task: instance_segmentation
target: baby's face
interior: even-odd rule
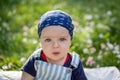
[[[49,26],[45,28],[42,30],[42,31],[40,39],[41,44],[43,51],[46,55],[47,58],[52,60],[57,61],[65,58],[67,54],[71,44],[71,38],[69,34],[69,32],[66,28],[59,26]]]

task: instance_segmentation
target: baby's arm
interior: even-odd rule
[[[31,56],[30,56],[26,63],[24,65],[21,69],[22,73],[21,80],[34,80],[34,78],[36,74],[36,72],[34,68],[34,63],[35,59]]]
[[[27,73],[23,71],[22,70],[22,75],[21,80],[34,80],[34,77]]]

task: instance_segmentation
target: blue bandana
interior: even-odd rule
[[[60,10],[52,10],[54,11],[49,11],[42,15],[39,21],[38,28],[38,34],[40,38],[41,34],[41,33],[44,28],[48,26],[60,26],[66,28],[68,30],[72,40],[73,34],[74,25],[72,24],[72,20],[70,16],[66,13]]]

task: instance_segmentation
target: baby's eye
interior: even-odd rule
[[[60,38],[60,41],[65,41],[67,39],[63,38]]]
[[[45,42],[50,42],[52,40],[50,39],[45,39]]]

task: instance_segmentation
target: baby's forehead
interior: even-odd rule
[[[65,28],[61,26],[50,26],[48,27],[47,27],[43,29],[41,34],[41,38],[57,38],[55,39],[60,38],[69,38],[70,36],[69,31]]]
[[[62,26],[57,25],[55,26],[50,26],[46,27],[42,30],[42,34],[44,32],[51,32],[49,33],[55,32],[53,33],[63,32],[64,33],[69,32],[66,28]]]
[[[70,36],[69,31],[67,29],[60,27],[61,28],[57,27],[51,27],[53,28],[48,27],[48,28],[43,29],[41,35],[43,37],[65,37]]]
[[[64,36],[58,35],[60,36],[42,36],[42,38],[67,38],[69,36],[63,35]]]
[[[57,33],[55,32],[51,33],[47,32],[44,33],[43,34],[42,32],[41,37],[45,38],[48,37],[55,38],[59,37],[57,38],[62,37],[66,37],[70,36],[69,33],[65,32],[67,33],[60,32],[62,33],[58,32]]]

